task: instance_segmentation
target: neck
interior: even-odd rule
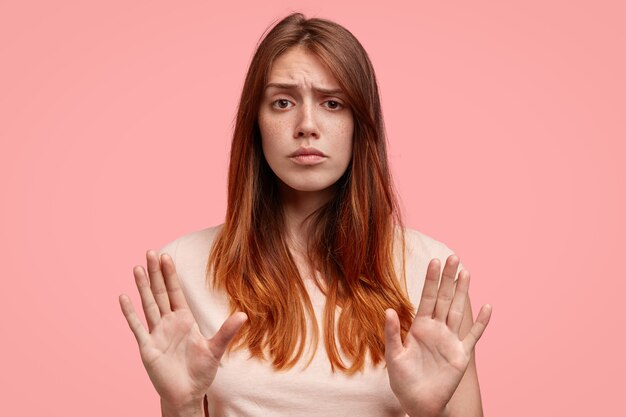
[[[326,189],[318,191],[298,191],[283,185],[281,188],[281,196],[284,214],[285,214],[285,227],[286,237],[295,250],[306,254],[308,240],[311,233],[310,224],[308,217],[310,215],[329,201],[332,197],[335,191],[334,187],[330,187]]]

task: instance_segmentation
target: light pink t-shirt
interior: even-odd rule
[[[317,417],[405,417],[404,413],[390,387],[386,368],[382,364],[374,367],[367,360],[365,371],[351,376],[338,372],[332,373],[323,341],[323,331],[320,325],[324,307],[325,297],[310,278],[304,278],[318,321],[320,341],[313,360],[307,369],[303,369],[310,356],[306,348],[299,364],[287,371],[274,371],[270,363],[248,358],[248,350],[239,350],[223,357],[215,380],[207,393],[210,417],[294,417],[298,416]],[[212,292],[206,284],[205,273],[209,252],[221,225],[187,234],[167,244],[160,250],[172,256],[186,299],[202,333],[207,337],[212,337],[229,315],[229,304],[225,292]],[[417,231],[406,229],[406,272],[408,295],[414,306],[418,307],[428,263],[433,258],[440,259],[442,266],[452,252],[447,246]],[[396,250],[397,265],[401,266],[400,250]]]

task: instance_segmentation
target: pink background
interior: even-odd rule
[[[159,416],[158,399],[141,364],[136,344],[119,309],[117,296],[126,291],[139,306],[131,267],[145,262],[144,253],[181,235],[222,221],[225,205],[226,168],[232,124],[243,79],[257,40],[270,23],[294,10],[334,20],[350,29],[365,46],[377,70],[390,142],[390,157],[407,224],[449,244],[472,273],[473,314],[487,301],[495,306],[492,321],[477,349],[477,362],[486,416],[572,415],[625,415],[622,399],[626,369],[624,248],[626,200],[626,110],[625,7],[622,1],[451,1],[366,4],[356,1],[272,1],[213,5],[208,2],[118,1],[16,1],[0,1],[0,244],[2,264],[0,387],[3,415]]]

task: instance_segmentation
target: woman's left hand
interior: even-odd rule
[[[446,414],[447,405],[458,386],[467,368],[475,345],[483,333],[489,321],[492,309],[490,305],[483,305],[468,334],[462,340],[459,334],[469,287],[469,271],[462,270],[457,281],[454,280],[460,259],[455,255],[451,255],[446,262],[439,286],[440,264],[439,259],[433,259],[429,264],[423,291],[417,313],[403,343],[401,339],[399,318],[393,309],[386,309],[385,336],[385,356],[391,388],[407,414],[412,417],[439,417]]]

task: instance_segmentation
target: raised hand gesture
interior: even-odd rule
[[[454,280],[459,263],[459,258],[452,254],[446,261],[440,285],[439,286],[440,260],[434,259],[429,263],[423,291],[417,313],[404,341],[401,340],[399,318],[393,309],[386,309],[385,336],[385,355],[390,384],[392,390],[407,414],[412,417],[423,416],[428,417],[445,415],[446,406],[457,388],[467,368],[475,345],[483,333],[489,321],[492,309],[490,305],[483,305],[468,334],[462,340],[459,333],[466,303],[470,277],[466,270],[462,270],[457,281]]]
[[[243,312],[236,312],[226,320],[213,338],[208,339],[203,336],[189,308],[179,282],[172,259],[166,253],[160,257],[154,250],[146,253],[149,279],[141,265],[134,268],[134,275],[148,326],[147,331],[137,315],[130,299],[125,295],[120,295],[119,299],[122,311],[138,343],[142,361],[154,386],[161,398],[162,405],[167,404],[168,408],[180,410],[201,408],[204,395],[214,379],[222,356],[229,343],[247,318]]]

